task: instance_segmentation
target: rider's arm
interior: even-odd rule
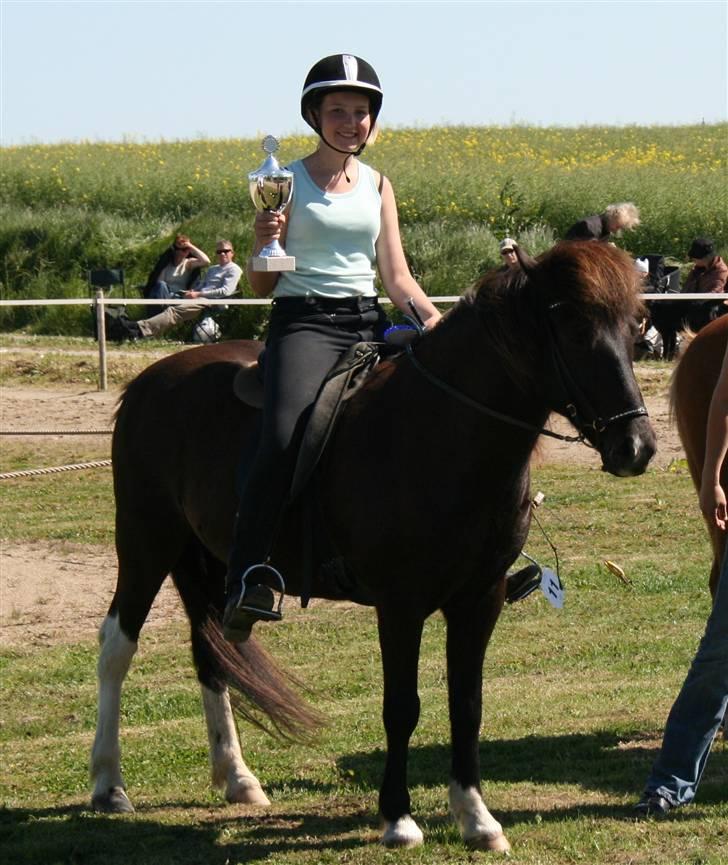
[[[389,180],[384,178],[382,189],[381,228],[376,244],[377,265],[385,291],[394,304],[405,314],[412,314],[406,302],[411,298],[426,326],[431,329],[439,320],[441,315],[412,276],[407,264],[401,242],[395,196]]]
[[[701,510],[708,519],[715,522],[724,531],[728,525],[728,515],[725,490],[721,487],[720,478],[721,468],[728,449],[728,346],[727,346],[718,380],[710,404],[707,427],[706,449],[701,482],[700,499]]]

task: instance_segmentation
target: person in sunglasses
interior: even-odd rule
[[[216,243],[216,264],[209,267],[200,287],[185,289],[177,296],[192,300],[198,298],[223,298],[232,295],[236,290],[243,271],[234,261],[234,249],[230,240],[222,239]],[[122,328],[122,338],[136,340],[147,337],[156,337],[182,322],[196,319],[207,307],[200,304],[166,306],[163,311],[151,317],[134,321],[126,317],[122,317],[118,320]]]
[[[246,641],[257,620],[278,620],[272,587],[265,582],[274,577],[268,557],[291,484],[303,424],[326,375],[353,343],[372,340],[385,319],[378,305],[375,279],[378,272],[385,293],[404,314],[411,314],[411,301],[426,329],[434,327],[441,315],[411,275],[403,252],[394,193],[390,181],[357,158],[373,140],[384,93],[377,74],[368,62],[350,54],[336,54],[319,60],[308,72],[301,93],[301,115],[319,137],[315,151],[288,166],[294,175],[292,204],[285,214],[257,212],[254,224],[254,255],[277,237],[296,262],[295,270],[278,273],[247,271],[250,284],[257,297],[274,296],[264,362],[264,404],[258,449],[242,492],[226,580],[227,601],[222,625],[226,638],[237,643]]]

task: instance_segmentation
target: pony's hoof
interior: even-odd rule
[[[405,815],[394,822],[384,821],[384,830],[382,836],[382,844],[387,847],[414,847],[422,845],[424,841],[423,833],[410,815]]]
[[[511,852],[511,846],[505,835],[501,833],[496,835],[488,834],[472,837],[464,840],[468,848],[484,851],[500,852],[507,855]]]
[[[270,806],[270,801],[260,785],[256,782],[254,783],[241,783],[230,789],[226,793],[226,801],[232,804],[241,804],[261,806]]]
[[[109,813],[134,813],[135,810],[123,787],[117,786],[112,786],[102,793],[94,793],[91,804],[94,811]]]

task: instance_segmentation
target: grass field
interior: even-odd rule
[[[498,264],[498,241],[506,234],[516,237],[533,255],[542,252],[576,220],[615,201],[632,200],[641,208],[642,224],[618,242],[632,253],[660,252],[683,266],[690,241],[697,235],[711,234],[724,252],[728,249],[728,124],[683,127],[586,127],[577,129],[521,127],[442,127],[430,129],[385,129],[365,158],[392,179],[397,195],[404,244],[412,270],[430,295],[460,294],[483,270]],[[144,283],[155,260],[177,229],[187,232],[208,253],[219,236],[231,238],[242,260],[251,245],[252,206],[247,192],[247,174],[263,160],[259,142],[252,139],[184,142],[45,145],[3,148],[0,169],[0,292],[1,298],[83,296],[87,290],[85,273],[89,267],[124,266],[130,288]],[[0,310],[0,330],[24,328],[45,333],[88,334],[91,320],[78,309]],[[314,137],[300,136],[281,140],[281,162],[298,158],[313,149]],[[229,335],[250,335],[257,318],[247,310],[229,321]]]
[[[381,677],[374,614],[365,608],[319,603],[303,612],[290,603],[285,622],[261,630],[261,639],[277,658],[312,688],[311,699],[329,721],[317,742],[308,746],[276,742],[255,729],[241,728],[244,756],[273,801],[267,812],[226,805],[209,786],[205,730],[183,622],[173,620],[146,630],[125,688],[122,707],[123,768],[136,816],[109,817],[90,812],[87,767],[95,720],[95,640],[69,633],[65,642],[48,646],[4,645],[0,653],[3,701],[0,728],[0,836],[6,862],[51,865],[135,865],[385,863],[487,862],[494,857],[465,850],[447,814],[448,733],[442,617],[436,615],[426,624],[421,663],[422,720],[412,740],[410,774],[414,813],[426,835],[425,846],[413,851],[387,852],[377,845],[376,796],[384,760],[381,716]],[[548,497],[538,516],[558,552],[567,592],[566,609],[557,613],[539,595],[504,610],[486,658],[482,754],[484,797],[513,844],[512,861],[526,865],[725,865],[728,861],[728,746],[716,742],[696,803],[662,823],[633,823],[630,812],[659,744],[665,717],[693,654],[709,608],[707,588],[708,546],[685,464],[679,461],[635,479],[616,479],[594,469],[550,464],[536,470],[533,485]],[[110,474],[109,470],[3,482],[0,501],[1,543],[74,543],[96,548],[113,544]],[[12,445],[0,454],[0,471],[31,463],[35,447],[48,465],[74,457],[98,457],[104,448],[50,440],[41,445]],[[545,563],[554,564],[548,544],[534,528],[527,549]],[[603,566],[606,558],[622,565],[631,584],[621,583]],[[55,381],[67,380],[68,368],[56,362]],[[5,371],[5,381],[27,381]]]

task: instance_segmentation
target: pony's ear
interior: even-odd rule
[[[531,276],[537,266],[537,261],[533,258],[519,246],[515,246],[515,251],[517,258],[522,269],[527,276]]]

